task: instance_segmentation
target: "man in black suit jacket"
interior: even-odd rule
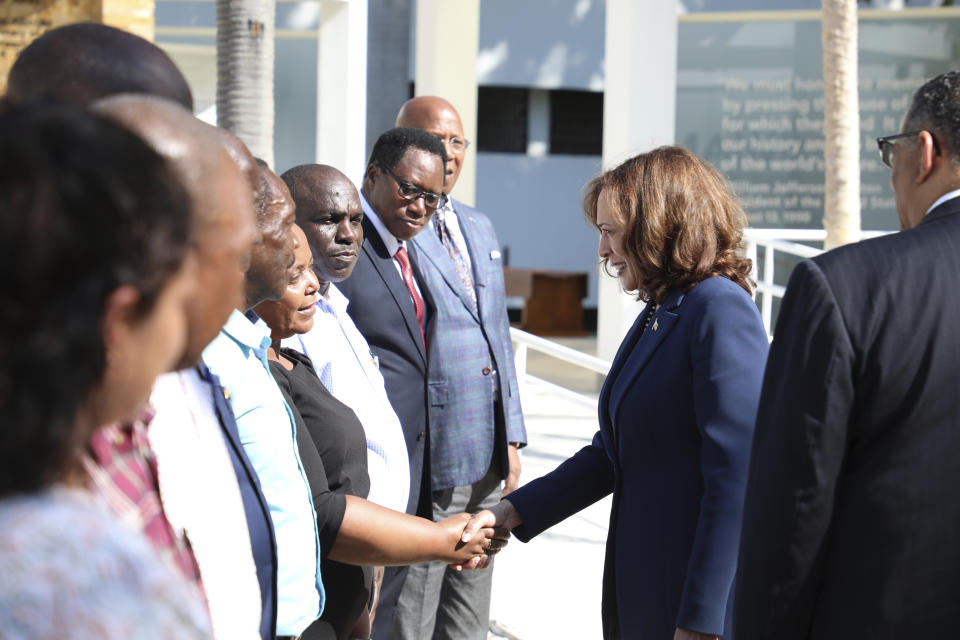
[[[738,640],[765,638],[897,638],[952,637],[960,628],[960,400],[957,371],[960,355],[960,95],[960,72],[949,72],[930,81],[916,92],[899,135],[878,139],[884,160],[890,167],[902,232],[837,249],[800,264],[794,271],[782,305],[770,354],[758,413],[736,583],[735,636]]]
[[[416,256],[409,241],[426,226],[437,207],[442,206],[446,155],[442,143],[435,137],[419,129],[395,128],[383,133],[374,145],[362,185],[361,201],[364,211],[362,250],[353,273],[338,286],[349,301],[347,311],[379,361],[389,399],[401,422],[408,450],[411,478],[407,512],[431,518],[427,380],[427,357],[424,335],[431,305],[426,287],[419,283],[411,266]],[[386,571],[375,621],[374,637],[389,637],[394,609],[406,572],[405,568],[390,568]]]

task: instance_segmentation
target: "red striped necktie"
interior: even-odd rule
[[[424,311],[425,307],[424,302],[415,285],[409,257],[405,247],[401,246],[397,251],[394,256],[401,268],[401,272],[404,283],[412,299],[424,346],[426,346],[423,324],[424,322]]]

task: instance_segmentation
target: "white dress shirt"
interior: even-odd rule
[[[160,376],[155,383],[150,401],[156,413],[149,426],[149,440],[156,455],[160,496],[164,512],[174,530],[189,539],[199,568],[215,639],[260,639],[261,597],[242,498],[211,395],[212,389],[193,368]]]
[[[386,394],[383,377],[366,341],[347,313],[348,299],[331,283],[325,294],[319,296],[313,327],[309,332],[283,340],[282,345],[302,352],[312,360],[316,371],[322,382],[335,397],[353,410],[364,428],[368,451],[368,473],[370,480],[370,491],[367,499],[380,505],[402,512],[406,510],[410,488],[409,460],[401,424]]]
[[[960,188],[946,193],[939,197],[927,210],[924,215],[926,215],[936,208],[941,204],[947,201],[955,198],[960,197]]]

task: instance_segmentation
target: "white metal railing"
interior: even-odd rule
[[[811,258],[823,253],[822,249],[810,246],[801,242],[823,242],[826,238],[826,231],[822,229],[761,229],[749,228],[744,231],[745,255],[753,261],[753,277],[757,283],[755,296],[760,295],[760,309],[763,322],[768,335],[772,337],[772,311],[774,298],[782,298],[786,290],[785,286],[776,284],[774,280],[775,272],[775,252],[779,251],[802,258]],[[865,239],[885,235],[890,231],[861,231],[861,237]],[[759,247],[763,246],[763,274],[757,272]]]
[[[596,408],[596,398],[572,390],[527,373],[527,362],[528,350],[532,349],[568,363],[604,375],[608,373],[611,363],[607,361],[512,327],[510,330],[514,348],[515,365],[522,396],[522,387],[528,383],[533,383],[574,401]]]

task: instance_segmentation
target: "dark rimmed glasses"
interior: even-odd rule
[[[877,142],[881,160],[888,168],[892,168],[893,162],[894,140],[918,135],[927,130],[917,130],[888,136],[878,137]],[[932,132],[927,131],[932,137],[935,154],[939,154],[940,150],[936,138]]]
[[[400,197],[409,202],[413,202],[422,197],[425,205],[433,210],[441,207],[447,202],[447,196],[441,193],[439,194],[424,190],[411,183],[402,180],[395,175],[389,168],[382,164],[376,165],[388,174],[398,184],[398,193]]]

